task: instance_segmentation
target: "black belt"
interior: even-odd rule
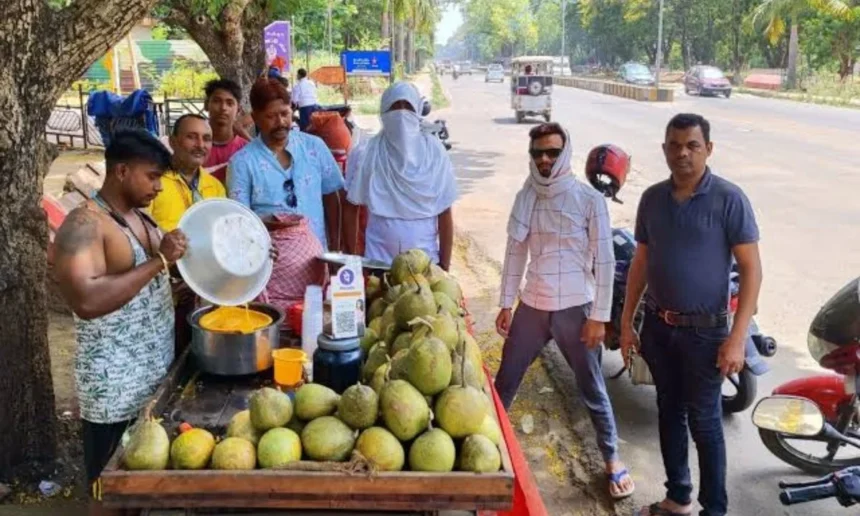
[[[668,326],[690,328],[716,328],[728,326],[728,313],[724,312],[717,314],[687,314],[675,311],[667,310],[660,308],[651,298],[646,298],[645,303],[646,309],[655,315]]]

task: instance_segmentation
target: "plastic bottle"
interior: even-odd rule
[[[302,345],[302,349],[310,359],[314,354],[317,348],[317,340],[323,328],[323,292],[320,286],[311,285],[307,287],[304,300],[304,309],[302,315],[302,333],[301,337]],[[308,381],[312,381],[312,369],[308,363],[306,363],[306,370]]]

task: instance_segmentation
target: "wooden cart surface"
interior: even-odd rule
[[[190,471],[171,470],[151,471],[128,471],[121,468],[123,447],[115,452],[101,476],[102,501],[109,507],[136,508],[241,508],[354,510],[361,511],[435,511],[439,510],[508,511],[512,507],[514,495],[514,471],[506,442],[501,442],[502,470],[492,474],[400,472],[359,473],[277,470],[224,471],[212,470]],[[246,408],[248,395],[271,378],[271,373],[241,378],[221,378],[198,375],[186,350],[173,367],[152,399],[153,414],[161,414],[169,434],[175,437],[179,423],[185,421],[193,426],[210,430],[216,437],[223,436],[230,418],[237,412]]]

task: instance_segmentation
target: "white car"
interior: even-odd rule
[[[505,82],[505,76],[503,66],[495,64],[497,65],[490,65],[487,70],[485,77],[485,82]]]

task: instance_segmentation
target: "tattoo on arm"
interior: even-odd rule
[[[55,243],[58,251],[67,254],[73,254],[92,245],[98,237],[98,223],[93,214],[86,208],[77,208],[68,215],[56,234]]]

